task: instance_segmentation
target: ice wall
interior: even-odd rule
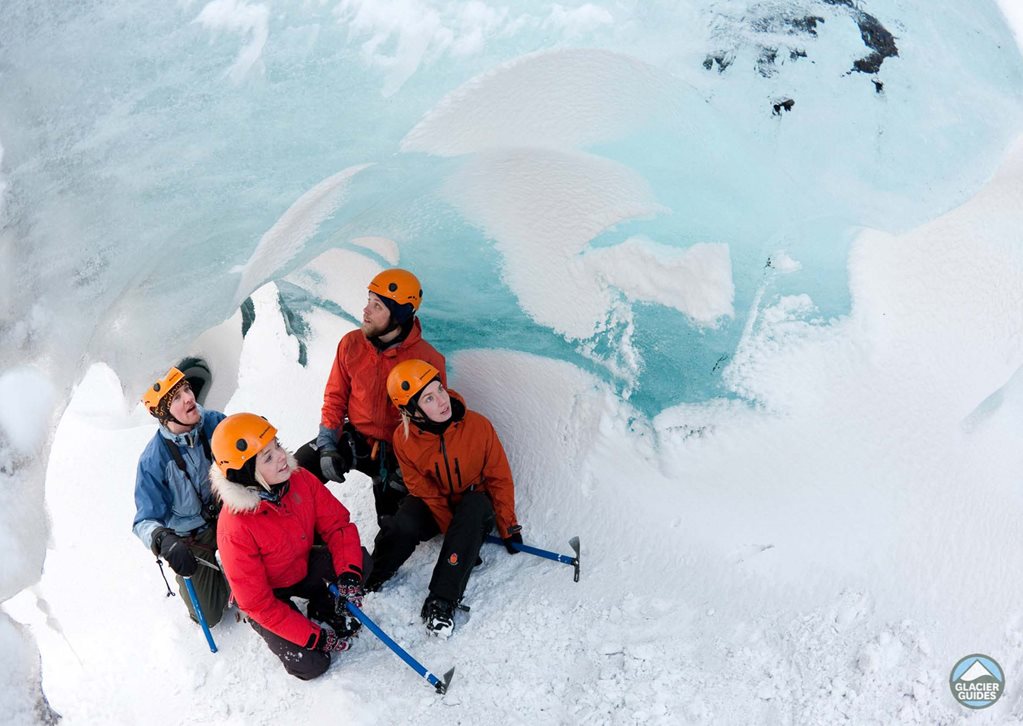
[[[855,5],[850,1],[593,4],[374,3],[350,1],[297,6],[222,1],[149,7],[128,3],[47,8],[8,4],[4,9],[0,124],[8,202],[4,219],[7,357],[45,359],[66,385],[85,360],[106,359],[135,387],[202,331],[226,319],[253,288],[357,237],[387,237],[427,281],[426,310],[437,322],[435,335],[451,350],[480,341],[565,358],[602,375],[649,415],[671,404],[730,393],[719,379],[756,301],[785,292],[806,291],[825,320],[849,308],[844,272],[847,245],[859,226],[901,232],[964,200],[986,177],[1019,124],[1021,68],[1011,33],[993,2],[938,8],[894,1]],[[548,262],[543,279],[527,279],[522,270],[538,255]],[[678,272],[661,281],[643,274],[650,264]],[[798,263],[774,275],[780,253]],[[680,253],[707,244],[687,259]]]

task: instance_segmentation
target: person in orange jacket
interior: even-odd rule
[[[522,544],[521,527],[516,520],[514,486],[508,459],[491,422],[485,416],[467,409],[461,395],[445,389],[439,369],[420,359],[397,364],[388,376],[387,390],[403,421],[393,434],[394,449],[409,491],[394,517],[386,520],[377,536],[373,552],[374,572],[367,581],[367,589],[378,589],[406,561],[419,543],[443,532],[444,538],[421,614],[429,633],[447,638],[454,628],[454,610],[460,605],[472,568],[476,565],[483,540],[495,525],[510,554],[516,554],[514,543]]]
[[[399,415],[386,396],[386,378],[398,362],[413,359],[425,360],[438,369],[442,382],[446,382],[445,358],[422,338],[421,324],[416,316],[423,294],[419,279],[407,270],[394,268],[381,271],[368,285],[368,297],[360,329],[348,333],[340,340],[325,389],[318,437],[297,450],[295,457],[299,464],[326,482],[330,480],[342,482],[347,472],[354,469],[371,476],[378,522],[394,513],[407,491],[390,445],[392,433],[399,422]]]
[[[215,463],[210,467],[211,488],[223,504],[216,536],[223,569],[239,608],[248,615],[252,628],[260,635],[291,675],[308,681],[327,671],[333,653],[347,651],[361,623],[349,614],[345,603],[362,604],[364,578],[373,566],[347,510],[315,476],[301,468],[276,439],[277,430],[263,417],[250,413],[238,413],[224,419],[214,431],[210,444]],[[295,597],[308,600],[306,616],[291,599]],[[338,585],[337,599],[328,591],[328,583]],[[317,537],[324,544],[314,546]]]

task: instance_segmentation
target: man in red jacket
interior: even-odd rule
[[[348,511],[318,479],[298,466],[276,440],[276,429],[264,418],[248,412],[226,417],[215,429],[210,444],[215,464],[210,468],[211,488],[223,504],[217,531],[217,542],[225,575],[240,609],[249,616],[250,623],[291,675],[307,681],[327,671],[333,653],[346,651],[361,624],[347,611],[347,601],[361,606],[364,576],[373,568]],[[296,597],[309,601],[305,616],[291,599]],[[328,583],[336,584],[340,595],[336,600],[328,590]],[[316,538],[323,541],[323,546],[313,546]]]
[[[395,513],[407,491],[391,447],[392,435],[399,422],[398,413],[388,398],[386,384],[389,373],[398,362],[414,359],[425,360],[439,371],[442,382],[446,384],[445,358],[422,338],[421,324],[416,316],[423,293],[418,277],[406,270],[394,268],[381,271],[368,285],[368,297],[360,329],[348,333],[340,340],[325,389],[318,437],[297,450],[295,457],[300,466],[314,473],[323,481],[344,481],[344,475],[353,468],[371,477],[378,523]]]

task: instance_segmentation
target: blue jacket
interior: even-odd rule
[[[152,537],[155,529],[166,526],[182,536],[207,524],[202,515],[204,505],[212,501],[208,470],[212,463],[207,456],[198,432],[202,431],[209,443],[216,425],[226,417],[222,412],[204,410],[200,406],[201,422],[196,428],[186,434],[174,434],[162,424],[139,458],[135,490],[136,513],[132,530],[148,548],[152,546]],[[165,441],[169,441],[177,447],[185,464],[188,476],[177,465]]]

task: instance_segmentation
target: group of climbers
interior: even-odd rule
[[[429,633],[447,638],[485,537],[496,527],[511,555],[523,541],[516,517],[513,479],[505,452],[489,419],[467,408],[463,398],[446,387],[445,358],[424,339],[417,314],[423,293],[418,278],[406,270],[389,268],[370,281],[361,327],[341,337],[325,388],[318,436],[291,454],[280,445],[274,425],[254,413],[225,414],[201,408],[183,374],[174,367],[146,391],[142,402],[161,425],[140,458],[136,483],[134,533],[174,570],[191,618],[197,619],[185,590],[185,578],[190,578],[209,626],[219,623],[230,596],[291,675],[308,680],[326,672],[332,655],[349,649],[360,625],[345,605],[361,606],[366,591],[379,591],[423,541],[444,534],[421,615]],[[327,481],[341,482],[352,469],[371,477],[378,529],[372,554],[366,552],[349,511],[326,486]],[[305,615],[292,598],[307,600]]]

